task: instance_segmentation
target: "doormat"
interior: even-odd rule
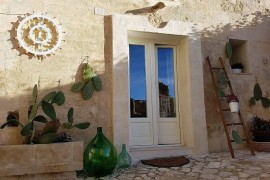
[[[142,164],[158,167],[165,167],[163,168],[171,167],[175,167],[184,165],[189,163],[190,161],[189,159],[183,156],[179,156],[175,157],[172,157],[158,158],[147,160],[141,160]]]

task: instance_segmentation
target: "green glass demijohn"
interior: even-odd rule
[[[131,164],[131,158],[127,151],[126,150],[126,145],[124,144],[122,144],[122,152],[119,154],[118,159],[117,167],[120,168],[128,168]]]
[[[115,168],[117,164],[117,151],[115,147],[105,136],[102,132],[102,127],[97,127],[97,133],[93,140],[88,144],[84,152],[84,156],[83,158],[84,164],[84,168],[90,177],[101,177],[106,176],[112,173]]]

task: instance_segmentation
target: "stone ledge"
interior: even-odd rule
[[[2,176],[15,176],[28,174],[44,174],[54,172],[54,173],[63,172],[70,172],[83,169],[83,142],[69,142],[65,143],[42,144],[28,145],[14,145],[0,146],[0,163],[0,180]]]

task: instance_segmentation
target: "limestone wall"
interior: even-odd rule
[[[9,110],[19,110],[21,119],[26,120],[27,108],[31,101],[31,91],[34,84],[38,84],[41,95],[53,90],[63,90],[67,100],[64,106],[65,111],[59,113],[59,118],[65,118],[67,110],[72,106],[75,111],[75,122],[90,121],[92,126],[87,130],[70,130],[75,139],[83,140],[88,143],[95,134],[97,126],[102,126],[106,135],[112,138],[112,89],[111,64],[105,60],[107,50],[104,45],[105,41],[104,16],[94,14],[94,8],[98,7],[104,10],[103,15],[110,15],[116,13],[124,14],[125,13],[141,15],[146,15],[143,8],[153,5],[159,0],[68,0],[64,1],[46,0],[33,1],[29,0],[2,0],[0,8],[0,97],[0,123],[4,122]],[[248,107],[248,100],[252,93],[252,89],[255,82],[255,76],[257,76],[263,90],[269,92],[270,88],[269,75],[270,46],[269,19],[267,15],[269,14],[270,2],[266,0],[177,0],[164,0],[166,7],[162,9],[155,15],[157,20],[152,23],[171,20],[196,22],[201,23],[204,27],[202,38],[202,47],[203,57],[211,56],[214,64],[219,56],[225,57],[225,45],[227,37],[231,38],[247,40],[249,44],[248,52],[250,64],[250,73],[245,75],[232,75],[233,86],[240,98],[244,117],[249,120],[255,113],[270,118],[269,110],[265,110],[259,105],[252,108]],[[27,13],[34,13],[46,13],[61,22],[64,32],[64,41],[60,49],[55,54],[42,60],[22,54],[18,50],[14,38],[13,24]],[[223,131],[217,111],[217,107],[213,98],[213,90],[209,72],[205,64],[204,73],[206,113],[210,151],[218,151],[227,149]],[[70,86],[80,78],[79,70],[82,61],[86,56],[98,74],[100,74],[104,85],[102,92],[95,92],[94,96],[88,101],[83,100],[79,94],[75,94],[70,91]]]

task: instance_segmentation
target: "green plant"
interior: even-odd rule
[[[232,56],[233,50],[231,45],[229,41],[229,38],[226,44],[226,50],[227,56],[229,59],[230,64],[232,64]]]
[[[255,102],[261,100],[261,102],[264,108],[266,108],[270,107],[270,101],[267,97],[263,97],[262,95],[262,91],[259,84],[256,81],[256,84],[254,86],[253,93],[253,97],[250,98],[249,103],[250,105],[254,105],[257,103]]]
[[[270,120],[265,120],[261,118],[257,117],[259,116],[254,116],[251,121],[250,125],[250,129],[253,131],[270,131]]]
[[[18,127],[19,125],[18,121],[19,119],[19,115],[17,110],[13,112],[9,111],[8,113],[7,120],[6,118],[7,122],[2,125],[1,127],[6,127],[4,126],[13,127]]]
[[[82,95],[85,100],[90,99],[92,96],[94,92],[94,90],[100,91],[102,88],[102,83],[100,77],[96,74],[94,72],[92,67],[87,63],[86,63],[84,68],[83,71],[83,80],[72,85],[71,90],[73,92],[82,92]]]
[[[244,67],[245,66],[241,63],[235,63],[231,65],[231,68],[234,69],[243,69]]]
[[[222,70],[220,73],[219,71],[218,78],[218,85],[217,89],[218,91],[218,95],[222,98],[226,97],[226,95],[224,91],[225,91],[225,89],[228,85],[228,81],[224,72]]]
[[[238,97],[233,94],[228,95],[226,96],[226,100],[228,103],[233,102],[239,102],[239,99],[237,98]]]
[[[70,108],[67,115],[68,122],[61,124],[59,119],[57,118],[55,109],[54,104],[58,106],[64,105],[65,99],[64,92],[60,91],[56,92],[56,91],[51,92],[46,95],[38,102],[38,90],[36,84],[33,89],[32,95],[33,99],[33,104],[29,106],[29,111],[28,120],[29,122],[25,125],[21,124],[19,121],[14,119],[13,121],[17,121],[22,126],[21,135],[26,137],[26,143],[37,143],[44,144],[56,142],[61,137],[58,133],[58,129],[61,127],[65,129],[69,129],[73,128],[84,129],[88,128],[91,124],[89,122],[83,123],[73,124],[73,108]],[[41,133],[37,133],[36,130],[35,122],[45,123]],[[41,107],[43,111],[50,120],[48,120],[45,116],[41,115],[37,115],[38,107]],[[3,124],[0,128],[4,128],[7,125]]]

